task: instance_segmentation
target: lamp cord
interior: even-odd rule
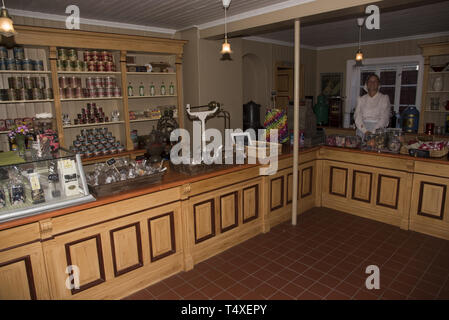
[[[361,33],[362,27],[359,27],[359,51],[361,48]]]
[[[225,43],[227,43],[227,17],[226,12],[227,14],[227,9],[225,6]]]

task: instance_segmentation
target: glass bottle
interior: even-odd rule
[[[145,95],[144,90],[144,86],[142,82],[141,83],[139,87],[139,96],[143,96]]]
[[[152,81],[150,88],[150,96],[155,96],[155,87]]]
[[[163,81],[160,89],[161,95],[166,95],[166,88],[164,83]]]
[[[173,83],[172,81],[169,87],[169,95],[174,95],[175,88],[174,87]]]
[[[133,96],[133,86],[132,88],[131,82],[129,82],[128,91],[128,96]]]

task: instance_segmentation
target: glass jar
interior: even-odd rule
[[[402,131],[399,129],[388,129],[387,133],[388,137],[387,142],[387,150],[393,153],[399,153],[403,140]]]

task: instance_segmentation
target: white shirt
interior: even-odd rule
[[[378,92],[372,97],[368,94],[358,98],[358,101],[354,116],[356,127],[364,134],[368,131],[374,132],[377,128],[384,128],[388,126],[389,122],[390,115],[391,109],[390,105],[389,96],[383,94]]]

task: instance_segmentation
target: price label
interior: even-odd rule
[[[108,166],[112,166],[115,165],[116,161],[115,158],[110,158],[112,159],[107,160],[107,162],[106,162]]]

